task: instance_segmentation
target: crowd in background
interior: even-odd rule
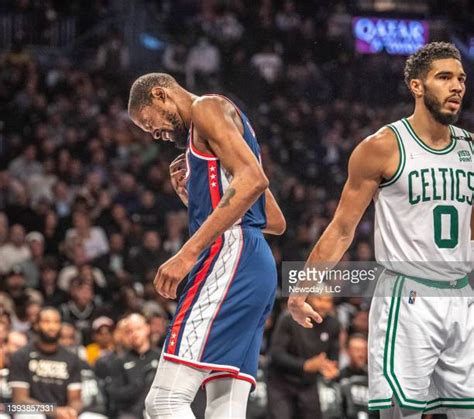
[[[83,362],[83,383],[95,374],[96,386],[84,385],[82,399],[94,411],[114,417],[130,414],[120,403],[121,393],[114,390],[132,385],[122,366],[134,350],[127,338],[130,319],[141,324],[131,313],[142,313],[147,325],[145,334],[155,355],[159,354],[176,303],[157,296],[151,284],[158,266],[178,251],[187,238],[187,212],[171,187],[168,165],[180,152],[167,144],[160,144],[131,124],[126,111],[127,93],[135,74],[130,65],[129,52],[118,30],[113,30],[96,49],[92,64],[85,67],[66,56],[44,63],[19,38],[10,51],[5,51],[0,57],[0,370],[0,398],[7,402],[12,393],[7,384],[9,361],[16,351],[33,340],[41,307],[56,306],[61,314],[61,344],[71,349]],[[175,2],[154,2],[168,40],[156,64],[156,70],[170,73],[197,95],[209,92],[226,94],[250,117],[261,145],[263,165],[289,226],[284,236],[268,238],[279,268],[283,260],[304,261],[334,212],[346,176],[348,158],[357,143],[386,124],[411,113],[412,105],[402,77],[404,58],[382,55],[361,56],[354,53],[350,34],[339,31],[342,23],[350,19],[350,2],[315,1],[305,2],[261,0],[256,2],[232,1]],[[361,298],[341,300],[324,297],[314,300],[327,319],[325,328],[303,334],[285,312],[286,300],[279,297],[267,325],[258,386],[252,396],[248,414],[255,418],[317,417],[321,409],[325,418],[358,418],[357,404],[346,383],[366,389],[368,301]],[[347,258],[358,261],[373,260],[373,212],[370,208],[361,223]],[[16,12],[40,13],[35,3],[47,4],[55,13],[74,13],[79,2],[39,2],[15,1]],[[460,126],[474,131],[474,108],[466,104]],[[92,9],[105,16],[109,2],[90,1]]]

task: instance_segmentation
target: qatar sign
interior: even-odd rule
[[[353,33],[355,38],[357,51],[364,54],[376,54],[384,51],[392,55],[408,55],[415,52],[429,41],[429,27],[428,22],[420,20],[414,20],[387,18],[367,17],[355,17],[352,19]]]

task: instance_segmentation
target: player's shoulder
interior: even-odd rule
[[[393,151],[397,149],[397,141],[396,136],[393,130],[387,126],[384,126],[374,133],[368,136],[361,141],[357,148],[357,149],[365,154],[368,153],[372,154],[373,153],[379,156],[385,155],[389,156],[393,155]]]
[[[224,107],[228,104],[227,100],[221,96],[212,94],[208,94],[210,95],[205,95],[197,97],[193,102],[191,106],[191,114],[194,116],[199,116],[203,112],[207,112],[215,110]]]

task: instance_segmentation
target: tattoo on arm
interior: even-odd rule
[[[218,207],[222,208],[226,207],[230,205],[230,201],[233,196],[234,196],[236,192],[234,188],[230,187],[229,187],[224,194],[220,202],[219,203]]]

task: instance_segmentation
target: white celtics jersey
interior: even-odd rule
[[[400,162],[397,170],[392,178],[383,182],[374,198],[376,211],[375,218],[375,250],[376,260],[388,269],[410,276],[428,279],[452,281],[461,279],[471,272],[471,230],[470,226],[474,188],[474,149],[468,133],[464,130],[451,126],[451,144],[441,151],[428,147],[417,135],[406,118],[389,125],[397,137],[400,156]]]

